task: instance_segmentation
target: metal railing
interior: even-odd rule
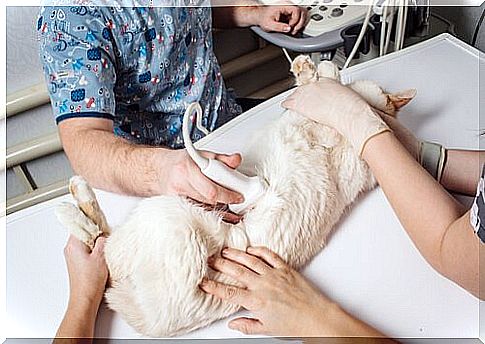
[[[6,165],[0,167],[0,169],[12,169],[19,180],[25,187],[28,192],[7,200],[6,211],[9,214],[28,207],[68,193],[68,180],[61,181],[42,187],[38,187],[29,172],[25,163],[62,151],[62,145],[57,131],[50,134],[7,148]],[[221,66],[221,74],[227,79],[240,75],[280,57],[282,53],[280,49],[274,46],[267,45],[260,40],[260,48],[227,62]],[[45,84],[39,84],[9,95],[7,97],[6,118],[11,117],[26,111],[32,110],[49,102],[49,97]],[[290,83],[289,79],[285,79],[255,92],[250,96],[266,98],[282,92],[289,87]]]

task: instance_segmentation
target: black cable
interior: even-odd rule
[[[473,36],[472,41],[472,46],[475,46],[477,42],[479,31],[480,33],[480,29],[485,17],[485,7],[482,12],[481,16],[477,23]]]

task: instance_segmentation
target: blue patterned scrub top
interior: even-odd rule
[[[241,109],[226,91],[217,60],[213,50],[211,7],[132,7],[46,6],[41,8],[37,23],[41,57],[57,124],[65,119],[76,117],[92,117],[113,119],[115,133],[135,143],[179,148],[183,147],[181,128],[184,111],[191,102],[199,101],[204,111],[202,125],[210,131],[215,129],[218,116],[234,117],[241,113]],[[195,142],[204,135],[193,126],[192,138]]]

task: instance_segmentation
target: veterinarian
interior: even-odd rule
[[[41,57],[55,117],[63,147],[75,172],[81,175],[94,187],[128,195],[145,196],[164,194],[180,194],[208,204],[243,202],[242,196],[216,184],[204,176],[185,151],[181,131],[182,118],[186,108],[191,102],[200,101],[204,111],[202,123],[210,132],[241,113],[242,109],[225,87],[213,48],[212,27],[225,28],[258,25],[266,30],[296,34],[305,25],[306,12],[297,6],[209,7],[206,0],[196,0],[198,7],[96,7],[90,6],[42,7],[37,23]],[[214,157],[233,168],[240,164],[241,158],[238,154],[224,155],[205,152],[206,156]],[[195,128],[191,134],[194,142],[204,135]],[[257,4],[252,0],[246,0],[245,4]]]
[[[480,299],[485,299],[485,189],[484,170],[480,175],[480,168],[485,160],[484,152],[447,150],[439,145],[422,144],[408,131],[398,124],[396,120],[377,113],[357,93],[329,79],[299,87],[282,105],[323,124],[333,127],[345,136],[369,166],[404,228],[422,255],[434,269]],[[307,281],[302,275],[288,267],[279,256],[265,248],[248,248],[246,252],[225,248],[221,258],[211,259],[209,263],[213,268],[238,280],[245,287],[239,288],[225,285],[209,280],[203,282],[200,287],[206,292],[246,308],[253,314],[253,318],[240,318],[230,321],[229,327],[247,334],[262,334],[284,336],[383,337],[380,332],[355,318],[329,299]],[[472,209],[467,209],[450,195],[447,189],[459,193],[476,196]],[[337,108],[340,116],[328,116],[335,113]],[[426,168],[418,163],[418,158]]]

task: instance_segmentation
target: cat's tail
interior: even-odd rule
[[[95,195],[93,191],[86,181],[80,176],[75,176],[70,179],[69,186],[69,190],[77,204],[67,203],[60,204],[56,209],[56,215],[58,219],[68,230],[71,234],[91,248],[93,249],[95,240],[100,236],[108,236],[111,232],[110,228],[107,223],[105,216],[98,203]]]

